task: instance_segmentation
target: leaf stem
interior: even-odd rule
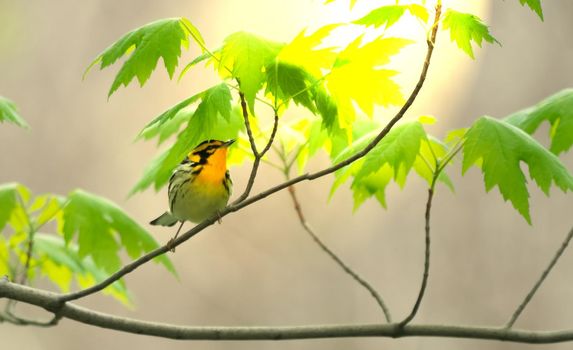
[[[275,109],[274,105],[268,102],[262,98],[255,96],[255,99],[260,102],[264,104],[274,110]],[[227,86],[232,89],[238,91],[236,92],[240,92],[240,91],[239,87],[229,83],[227,83]]]
[[[181,22],[187,30],[190,36],[191,35],[195,41],[201,48],[203,50],[210,56],[220,64],[221,64],[221,59],[218,57],[211,51],[209,49],[203,42],[203,41],[196,37],[193,30],[189,27],[185,21],[181,21]],[[226,66],[222,66],[229,72],[232,76],[232,70]]]

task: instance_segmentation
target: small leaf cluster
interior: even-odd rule
[[[572,89],[566,89],[542,101],[536,105],[501,119],[484,116],[476,120],[469,128],[452,131],[443,142],[426,134],[421,123],[417,121],[404,123],[392,129],[384,139],[369,153],[362,159],[339,171],[332,188],[331,195],[343,183],[352,178],[351,188],[354,195],[355,208],[361,205],[366,198],[374,197],[386,208],[385,190],[389,182],[394,181],[403,188],[409,171],[413,170],[431,186],[434,178],[453,189],[453,184],[444,171],[459,152],[463,154],[462,171],[464,175],[471,166],[477,166],[484,175],[485,190],[489,192],[492,188],[497,187],[505,200],[509,200],[517,211],[531,224],[527,180],[522,168],[522,163],[528,166],[530,178],[548,196],[552,183],[564,192],[573,191],[573,177],[556,155],[570,149],[573,144],[573,133],[570,126],[573,120]],[[354,143],[339,153],[334,163],[346,159],[370,142],[376,133],[370,132],[357,137]],[[531,136],[544,121],[551,124],[550,134],[551,146],[549,150]]]
[[[43,276],[56,285],[64,292],[70,291],[74,282],[79,288],[85,288],[103,280],[111,273],[115,272],[121,265],[120,254],[124,247],[129,257],[134,259],[158,247],[158,244],[151,235],[115,204],[105,199],[81,190],[75,190],[66,197],[53,194],[42,194],[34,196],[26,186],[16,183],[0,184],[0,264],[0,274],[20,283],[29,283]],[[124,282],[119,280],[104,291],[125,304],[130,304],[130,297]],[[165,256],[156,259],[170,271],[174,273],[174,266]]]
[[[12,123],[20,127],[25,128],[29,128],[27,123],[19,114],[16,107],[15,103],[7,98],[0,96],[0,123],[7,122]]]

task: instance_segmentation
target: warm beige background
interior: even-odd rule
[[[163,71],[153,77],[145,88],[122,89],[106,102],[107,90],[116,69],[92,73],[85,82],[79,81],[84,68],[101,50],[128,30],[159,18],[187,15],[215,47],[229,32],[244,29],[287,40],[306,23],[321,15],[319,0],[274,1],[96,1],[0,0],[0,93],[16,101],[33,129],[27,132],[4,124],[0,128],[0,183],[17,180],[31,187],[36,192],[67,192],[79,186],[117,201],[143,223],[166,208],[165,194],[149,192],[126,200],[125,195],[155,152],[153,145],[131,142],[143,124],[205,83],[199,79],[176,85],[168,80]],[[300,230],[286,193],[281,193],[227,218],[221,226],[212,227],[177,250],[172,257],[182,278],[179,282],[155,265],[146,265],[126,278],[135,296],[137,310],[127,310],[107,297],[93,296],[80,303],[99,310],[132,317],[186,325],[282,325],[321,323],[380,322],[381,314],[367,293],[340,271]],[[416,322],[503,324],[544,267],[572,224],[573,199],[555,191],[549,200],[540,191],[532,189],[533,228],[528,226],[495,190],[485,196],[481,177],[475,169],[462,179],[455,168],[456,195],[440,187],[435,203],[431,278],[427,294]],[[482,113],[501,117],[573,84],[573,3],[568,0],[545,1],[545,24],[513,0],[495,2],[486,16],[502,46],[486,46],[474,63],[458,52],[438,51],[436,58],[444,64],[434,67],[415,111],[439,115],[441,122],[434,131],[466,125]],[[341,256],[378,287],[398,319],[408,311],[418,291],[422,268],[425,186],[414,177],[403,192],[392,187],[388,193],[389,212],[371,202],[352,216],[350,192],[341,190],[329,205],[325,204],[331,177],[298,186],[310,223]],[[317,349],[380,349],[521,349],[533,347],[495,342],[447,339],[357,339],[274,342],[180,342],[103,330],[66,320],[51,330],[0,325],[1,349],[190,349]],[[534,329],[573,328],[573,303],[572,253],[568,251],[516,326]],[[264,169],[255,190],[281,180],[275,170]],[[232,170],[238,189],[245,183],[245,168]],[[165,242],[171,231],[149,227],[160,241]],[[572,152],[561,158],[573,170]],[[569,349],[571,344],[543,346],[547,349]],[[442,90],[436,80],[448,83]],[[449,40],[442,34],[440,46]]]

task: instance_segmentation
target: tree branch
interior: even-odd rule
[[[228,214],[239,210],[271,195],[297,183],[307,180],[313,180],[325,176],[353,163],[367,154],[389,133],[392,128],[404,115],[411,106],[418,95],[425,81],[430,64],[436,38],[441,8],[438,2],[432,31],[427,43],[428,47],[420,76],[416,85],[404,105],[372,141],[361,151],[341,162],[317,172],[309,174],[304,174],[270,188],[253,196],[248,197],[250,191],[249,187],[237,200],[218,213],[198,224],[167,245],[160,247],[148,253],[126,265],[106,279],[96,285],[80,291],[63,295],[60,299],[62,303],[78,299],[97,292],[103,289],[152,259],[167,252],[181,244]],[[258,161],[251,173],[254,183],[254,175],[258,166]],[[275,121],[279,119],[275,112]]]
[[[505,328],[510,329],[514,324],[523,311],[553,268],[567,247],[569,243],[573,237],[573,227],[567,235],[561,246],[555,254],[553,258],[549,264],[535,284],[515,311],[505,326]]]
[[[338,264],[348,275],[368,291],[376,301],[382,310],[388,323],[392,322],[391,314],[383,299],[373,286],[350,267],[319,238],[309,225],[305,217],[295,191],[295,187],[291,185],[288,190],[294,205],[295,210],[298,216],[300,224],[318,246]]]
[[[573,341],[573,329],[554,331],[533,331],[486,327],[442,325],[407,325],[401,329],[397,324],[358,324],[261,327],[257,326],[249,327],[191,327],[152,322],[120,317],[98,312],[69,303],[60,306],[60,294],[41,290],[0,280],[0,298],[8,298],[43,308],[50,312],[59,312],[58,316],[90,325],[135,334],[182,340],[282,340],[361,337],[385,337],[389,338],[408,337],[440,337],[495,340],[534,344],[555,343]]]

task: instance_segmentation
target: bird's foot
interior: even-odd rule
[[[167,242],[167,245],[166,245],[170,252],[175,253],[175,240],[176,239],[172,238]]]

